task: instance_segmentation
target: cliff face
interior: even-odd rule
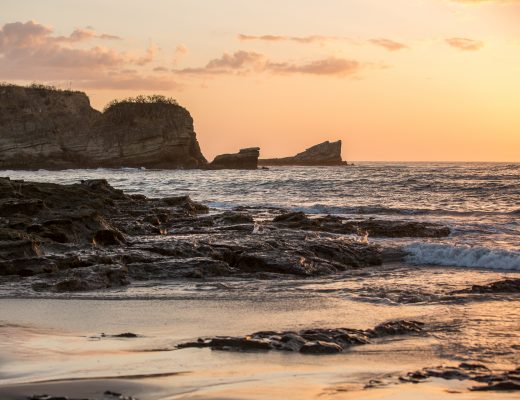
[[[343,165],[347,164],[341,159],[341,140],[334,142],[327,141],[311,147],[293,157],[278,158],[270,159],[259,159],[259,165],[284,165],[289,166],[289,165],[312,166],[330,166]]]
[[[60,91],[41,88],[30,88],[14,86],[0,87],[0,168],[71,168],[104,167],[195,168],[206,164],[195,135],[192,118],[187,110],[175,104],[157,103],[121,103],[111,107],[104,113],[93,109],[87,96],[81,92]]]

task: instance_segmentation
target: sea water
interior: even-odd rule
[[[449,237],[438,239],[368,239],[386,245],[397,246],[407,251],[407,263],[418,265],[433,265],[511,270],[520,270],[520,163],[385,163],[363,162],[353,166],[331,167],[272,167],[267,170],[150,170],[134,168],[48,171],[0,171],[0,176],[41,182],[74,183],[84,179],[106,178],[110,184],[131,194],[142,194],[152,197],[190,195],[193,200],[205,203],[216,211],[232,209],[237,206],[274,207],[320,215],[326,214],[339,215],[351,218],[369,218],[436,222],[449,226],[453,232]]]

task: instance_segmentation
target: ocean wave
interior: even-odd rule
[[[273,208],[286,209],[293,211],[300,211],[309,214],[351,215],[386,215],[417,216],[444,216],[457,217],[515,215],[520,215],[520,210],[510,212],[490,211],[463,211],[440,209],[414,208],[407,208],[387,207],[375,205],[371,206],[344,206],[318,203],[310,205],[289,205],[283,202],[260,202],[252,200],[248,203],[230,200],[231,201],[211,201],[207,202],[208,206],[219,209],[229,209],[238,206],[246,206],[252,208],[264,208],[269,209]]]
[[[417,215],[430,215],[461,216],[494,215],[506,214],[508,213],[485,211],[461,211],[441,209],[413,208],[398,208],[379,206],[340,206],[321,204],[314,204],[314,205],[303,207],[296,207],[296,211],[302,211],[311,214],[367,214],[408,215],[412,216]]]
[[[456,246],[444,244],[420,243],[415,243],[404,247],[408,253],[407,262],[423,265],[435,265],[463,267],[488,268],[502,270],[516,270],[520,271],[520,251],[461,245]]]

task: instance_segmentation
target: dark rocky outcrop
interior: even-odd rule
[[[258,158],[261,150],[257,147],[248,148],[242,149],[237,153],[231,154],[224,154],[216,156],[214,160],[206,167],[209,169],[257,169],[258,165]]]
[[[433,368],[425,368],[419,371],[411,372],[399,377],[399,381],[407,383],[420,383],[425,382],[430,378],[438,378],[448,380],[458,380],[463,381],[468,380],[487,384],[470,387],[470,391],[520,391],[520,367],[513,370],[495,371],[482,364],[472,363],[462,363],[457,366],[440,366]]]
[[[434,223],[398,220],[396,221],[371,219],[349,219],[337,216],[328,215],[323,217],[310,218],[302,212],[288,212],[275,217],[273,221],[276,225],[294,229],[298,229],[312,231],[318,231],[342,234],[350,234],[367,235],[371,237],[437,237],[445,237],[449,235],[451,231],[447,226]]]
[[[86,93],[57,90],[39,86],[27,87],[5,85],[0,87],[0,169],[48,169],[108,167],[187,168],[195,168],[205,165],[206,161],[200,150],[193,127],[193,121],[188,111],[171,100],[156,96],[142,101],[124,101],[113,104],[102,113],[92,108]]]
[[[327,141],[313,146],[298,154],[292,157],[265,159],[259,159],[259,165],[266,166],[272,165],[277,166],[331,166],[346,165],[341,156],[341,140],[334,142]]]
[[[208,347],[214,350],[241,351],[247,351],[270,350],[296,352],[319,355],[339,353],[352,346],[367,344],[373,339],[396,335],[403,335],[423,332],[423,323],[417,321],[395,320],[383,323],[372,329],[364,330],[346,328],[324,329],[307,329],[299,331],[263,331],[240,337],[222,336],[204,339],[200,338],[196,341],[178,344],[177,348],[199,348]]]
[[[487,293],[520,293],[520,278],[512,278],[510,279],[505,279],[500,281],[492,282],[488,284],[482,285],[473,285],[469,288],[458,291],[455,293],[476,293],[480,294]]]
[[[0,177],[0,276],[24,279],[22,284],[36,291],[70,292],[111,288],[129,284],[133,280],[195,278],[239,275],[266,278],[281,274],[306,277],[337,273],[342,271],[382,264],[381,251],[379,247],[325,232],[317,233],[283,227],[269,221],[264,222],[261,231],[255,224],[253,215],[247,210],[208,214],[208,207],[193,201],[187,196],[150,199],[140,195],[128,195],[112,187],[104,179],[83,181],[77,184],[68,185],[28,182]]]

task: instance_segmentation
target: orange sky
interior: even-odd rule
[[[262,157],[291,155],[323,140],[344,140],[343,157],[348,160],[399,160],[520,161],[520,0],[465,0],[291,0],[282,2],[271,0],[218,0],[80,1],[60,0],[38,1],[2,0],[0,7],[0,81],[26,83],[35,81],[86,91],[95,107],[101,109],[109,100],[138,94],[159,93],[174,97],[192,113],[203,152],[209,160],[219,153],[235,151],[242,147],[261,146]]]

